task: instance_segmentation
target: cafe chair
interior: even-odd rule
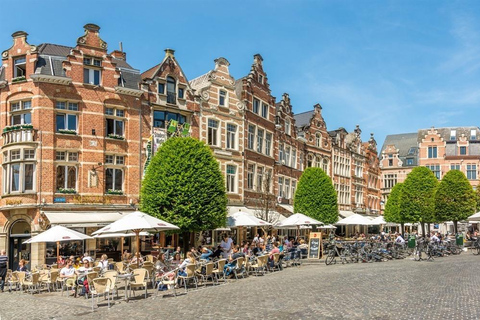
[[[214,276],[215,274],[217,281],[217,284],[220,277],[220,275],[223,279],[225,283],[225,278],[224,267],[226,263],[226,259],[221,259],[215,262],[216,266],[217,267],[213,269]]]
[[[37,272],[31,274],[31,279],[29,280],[23,281],[23,285],[27,286],[29,291],[33,296],[34,291],[40,292],[38,290],[40,282],[39,283],[40,274]]]
[[[244,257],[239,257],[241,258],[237,258],[236,260],[235,269],[234,267],[233,272],[234,274],[236,279],[238,280],[238,275],[240,275],[244,278],[245,271],[245,267],[244,263],[245,259]]]
[[[50,293],[50,286],[56,290],[57,288],[57,280],[59,273],[59,271],[57,270],[53,270],[46,274],[46,277],[42,278],[41,283],[42,285],[46,285],[47,288]]]
[[[134,277],[133,281],[130,281],[128,285],[130,289],[131,292],[135,292],[131,289],[138,288],[144,288],[145,290],[145,298],[147,298],[147,284],[148,272],[146,269],[142,268],[137,268],[139,269],[134,270]]]
[[[196,266],[195,264],[188,264],[185,268],[186,276],[178,275],[178,278],[182,280],[184,284],[185,290],[186,293],[187,291],[187,281],[193,279],[193,280],[195,284],[195,288],[198,289],[198,284],[197,277],[195,272]]]
[[[112,295],[112,300],[113,298],[115,293],[117,295],[117,299],[118,299],[118,295],[117,278],[118,273],[114,270],[104,271],[103,277],[107,278],[111,280],[110,287],[110,291]]]
[[[160,291],[165,292],[163,291],[173,290],[173,294],[176,298],[176,287],[178,275],[178,269],[173,270],[175,271],[168,272],[164,274],[156,279],[157,284],[154,288],[156,291],[154,298],[157,297]],[[161,286],[165,286],[169,289],[165,290],[158,290]],[[173,277],[170,275],[173,274]]]
[[[210,262],[205,264],[205,274],[199,273],[198,275],[202,278],[202,282],[206,287],[206,282],[209,278],[210,279],[212,280],[212,284],[215,285],[216,281],[216,277],[214,273],[213,274],[214,267],[214,263],[212,262]]]
[[[108,302],[108,308],[110,308],[110,301],[111,289],[112,285],[111,282],[112,282],[110,278],[106,278],[104,277],[102,278],[95,278],[91,280],[91,283],[89,280],[89,295],[91,296],[92,302],[92,311],[94,311],[95,301],[95,295],[97,298],[97,302],[96,304],[98,308],[98,299],[100,295],[104,295],[106,298]]]

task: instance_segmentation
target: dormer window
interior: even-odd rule
[[[178,98],[180,99],[184,99],[184,88],[179,88],[178,91]]]
[[[219,105],[221,106],[225,106],[226,102],[227,94],[227,92],[223,90],[220,90],[219,93]]]
[[[456,140],[456,130],[451,130],[450,135],[450,140],[452,141]]]
[[[21,77],[25,77],[26,75],[26,58],[24,55],[23,57],[19,57],[14,59],[14,78]]]
[[[290,122],[291,121],[287,120],[285,122],[285,132],[287,135],[291,135],[291,131]]]
[[[97,59],[90,57],[85,57],[83,61],[84,63],[84,83],[89,84],[96,85],[100,85],[101,83],[101,69],[102,61],[101,59]]]
[[[264,79],[263,75],[259,75],[258,80],[262,85],[264,83]]]
[[[167,78],[167,103],[175,104],[176,102],[176,82],[174,78],[169,76]]]
[[[470,138],[470,140],[476,140],[476,131],[475,129],[471,129]]]
[[[165,84],[163,83],[158,83],[158,93],[161,94],[165,94]]]

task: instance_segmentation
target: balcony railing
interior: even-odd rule
[[[172,92],[167,92],[167,103],[174,104],[176,104],[176,93]]]
[[[3,142],[3,146],[10,144],[16,143],[27,142],[34,142],[36,138],[36,133],[35,135],[36,130],[32,128],[20,128],[15,130],[7,131],[2,133]]]

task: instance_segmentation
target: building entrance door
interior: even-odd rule
[[[31,237],[30,230],[30,225],[25,221],[22,220],[15,222],[11,229],[9,239],[9,267],[13,270],[17,270],[20,259],[25,259],[28,263],[30,262],[31,246],[32,245],[24,243],[24,242]],[[30,270],[32,266],[30,264],[29,268]]]

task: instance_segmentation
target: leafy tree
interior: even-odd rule
[[[480,186],[477,186],[476,193],[476,211],[480,210]]]
[[[445,221],[453,221],[454,225],[454,232],[457,233],[457,222],[466,219],[471,215],[475,213],[476,201],[476,195],[466,176],[460,170],[449,170],[446,174],[438,186],[435,196],[435,210],[440,222]]]
[[[294,212],[302,213],[327,224],[331,224],[337,222],[338,218],[338,214],[337,195],[330,178],[322,169],[310,167],[303,172],[298,183],[298,187],[294,196]]]
[[[435,199],[434,197],[438,181],[432,171],[426,167],[415,167],[408,175],[403,184],[400,205],[400,214],[404,217],[406,222],[412,222],[410,223],[420,222],[422,227],[422,232],[425,237],[425,223],[430,223],[435,222],[436,218],[434,214],[435,204]]]
[[[160,148],[149,164],[141,187],[141,202],[140,207],[142,211],[179,226],[183,233],[184,249],[188,250],[188,233],[214,229],[225,225],[227,213],[227,200],[224,179],[217,163],[209,147],[202,142],[192,138],[175,137],[167,140]]]
[[[401,213],[400,208],[401,199],[402,193],[403,183],[397,183],[392,189],[385,206],[384,219],[386,222],[399,223],[401,224],[401,233],[403,236],[404,228],[405,218]]]

